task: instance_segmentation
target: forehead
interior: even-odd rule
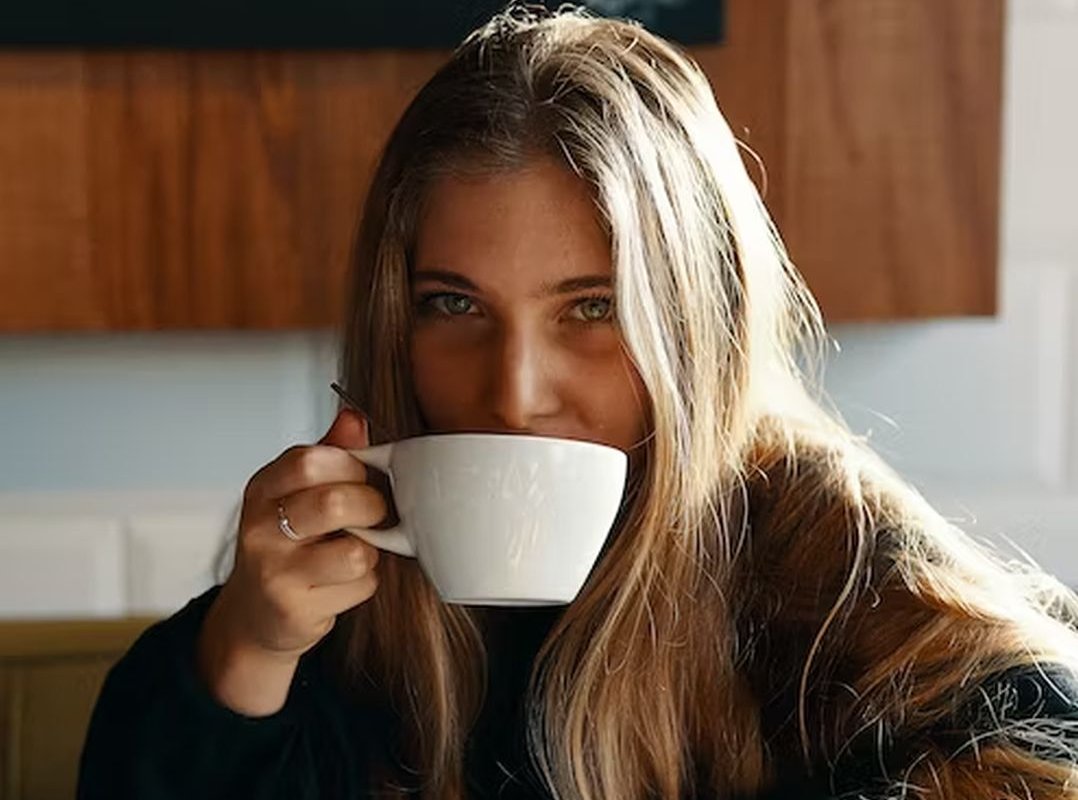
[[[609,274],[612,269],[609,243],[587,182],[553,161],[537,161],[520,170],[493,174],[439,177],[428,190],[418,224],[414,268],[452,270],[468,277],[479,285],[512,282],[523,285],[584,274]]]

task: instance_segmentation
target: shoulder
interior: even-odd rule
[[[1035,756],[1078,763],[1078,673],[1067,665],[1048,662],[1011,667],[979,682],[967,693],[956,711],[939,732],[940,737],[949,736],[958,748],[974,746],[984,741],[1003,742],[1020,747]]]
[[[952,713],[929,728],[894,738],[881,739],[873,731],[855,740],[830,771],[827,796],[846,796],[858,793],[873,797],[893,789],[901,776],[909,775],[918,764],[935,762],[942,768],[961,768],[964,763],[980,762],[988,751],[1001,746],[1037,758],[1078,767],[1078,675],[1072,667],[1056,663],[1040,663],[1006,668],[955,693]]]
[[[998,673],[979,683],[976,688],[976,695],[970,702],[968,712],[975,716],[990,709],[1008,718],[1027,719],[1058,718],[1078,718],[1078,674],[1068,666],[1056,663],[1039,663],[1014,667]]]
[[[215,585],[192,599],[169,616],[156,622],[144,630],[109,672],[114,675],[145,675],[146,668],[162,661],[171,662],[192,649],[207,611],[220,590],[220,586]]]

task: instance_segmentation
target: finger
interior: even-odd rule
[[[316,587],[310,590],[311,599],[316,602],[319,608],[329,609],[334,616],[341,614],[369,600],[377,590],[379,583],[378,573],[372,570],[357,580],[339,584]]]
[[[291,447],[256,474],[249,483],[245,494],[248,499],[260,500],[281,498],[319,485],[335,483],[364,483],[368,479],[365,465],[345,450],[332,446],[310,445]]]
[[[351,535],[311,542],[309,546],[297,548],[292,562],[298,578],[307,586],[312,588],[342,584],[356,581],[364,577],[375,568],[379,558],[378,549]]]
[[[341,408],[338,413],[332,425],[319,442],[319,444],[330,445],[346,449],[361,449],[369,446],[369,424],[365,417],[355,410],[347,408]]]
[[[387,511],[387,505],[384,497],[375,487],[361,483],[335,483],[313,487],[293,494],[279,501],[292,530],[306,542],[347,527],[370,528],[384,521]],[[265,511],[266,518],[264,527],[280,535],[277,503]]]

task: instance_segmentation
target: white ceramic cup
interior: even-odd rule
[[[401,524],[389,530],[348,529],[372,545],[400,555],[415,557],[444,602],[501,606],[531,606],[569,603],[575,598],[591,570],[615,520],[623,496],[628,458],[620,449],[588,442],[526,435],[461,433],[428,435],[351,451],[358,460],[388,473]]]

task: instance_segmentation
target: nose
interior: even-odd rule
[[[511,430],[537,429],[539,421],[556,415],[559,408],[559,400],[557,391],[556,356],[538,335],[520,329],[503,331],[492,358],[492,411],[499,425]]]

